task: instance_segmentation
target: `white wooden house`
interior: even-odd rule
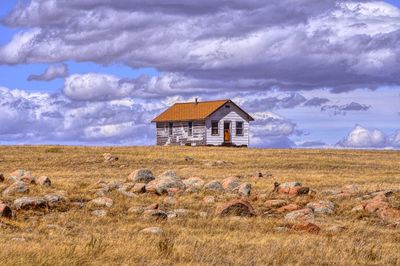
[[[157,145],[189,145],[194,146],[198,145],[229,146],[249,146],[249,138],[250,122],[255,120],[251,116],[232,101],[230,100],[223,100],[198,102],[196,98],[196,102],[180,103],[176,103],[152,120],[156,125],[156,135]]]

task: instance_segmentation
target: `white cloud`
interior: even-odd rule
[[[382,131],[375,129],[368,129],[363,127],[359,125],[355,125],[357,126],[348,134],[348,136],[338,143],[338,146],[346,147],[359,148],[383,148],[390,145],[385,135]]]

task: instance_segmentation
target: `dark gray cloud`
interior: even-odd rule
[[[68,74],[68,68],[66,64],[51,64],[53,65],[49,65],[45,72],[39,75],[31,75],[28,77],[28,81],[36,80],[39,81],[50,81],[57,78],[63,78],[67,76]]]
[[[248,90],[262,90],[277,88],[293,90],[323,88],[329,88],[336,93],[357,88],[375,88],[382,85],[400,85],[400,14],[399,9],[382,1],[332,1],[328,0],[236,1],[189,1],[180,4],[175,1],[108,1],[104,0],[76,1],[32,0],[18,6],[5,20],[5,24],[11,27],[23,27],[26,31],[16,34],[11,42],[0,49],[0,63],[11,64],[38,62],[61,62],[66,60],[89,61],[103,64],[122,63],[134,67],[153,67],[168,75],[179,76],[182,84],[195,84],[199,89],[230,90],[240,91],[244,87]]]
[[[308,100],[304,103],[304,106],[317,107],[318,107],[330,101],[326,98],[314,97]]]
[[[366,111],[370,109],[372,107],[369,105],[367,105],[354,102],[350,102],[352,103],[341,105],[325,105],[321,107],[321,110],[324,111],[332,111],[334,115],[344,115],[349,111]]]

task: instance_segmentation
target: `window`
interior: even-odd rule
[[[219,135],[219,132],[218,123],[219,125],[218,121],[212,121],[211,124],[211,134],[214,135]]]
[[[239,136],[243,136],[243,122],[236,122],[236,135]]]
[[[192,136],[193,132],[193,123],[192,122],[188,122],[188,136]]]
[[[229,109],[230,107],[230,105],[225,105],[225,108]]]
[[[173,134],[173,124],[171,121],[169,124],[168,122],[169,132],[169,136],[172,136]]]

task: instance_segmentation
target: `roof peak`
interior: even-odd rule
[[[198,103],[197,104],[203,103],[218,102],[223,102],[232,101],[229,99],[223,99],[219,100],[215,100],[203,101],[199,101],[198,99],[197,103],[196,101],[183,102],[179,102],[175,103],[175,105],[178,104],[194,104]]]

